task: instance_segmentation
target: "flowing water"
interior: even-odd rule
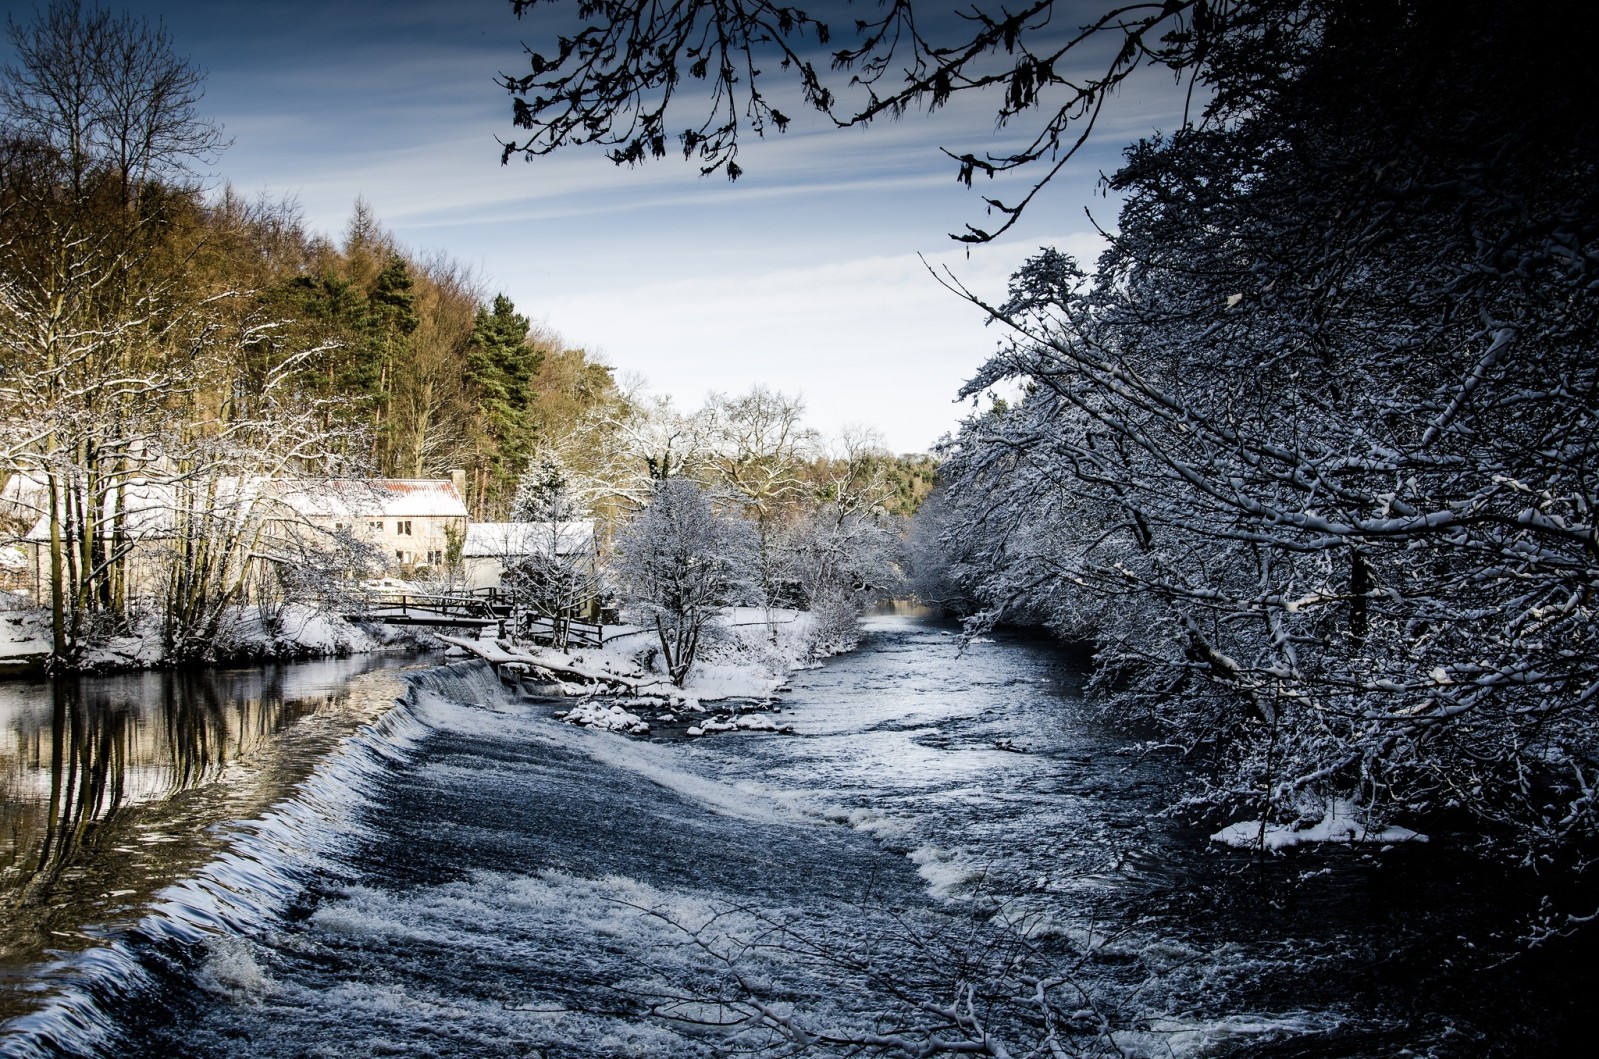
[[[324,710],[283,705],[211,730],[210,784],[147,765],[123,770],[121,823],[72,831],[124,857],[13,886],[8,907],[47,910],[71,900],[74,939],[44,960],[51,912],[30,911],[5,933],[23,937],[0,1054],[143,1056],[690,1056],[920,1045],[989,1035],[997,1054],[1332,1056],[1523,1054],[1560,1043],[1583,986],[1486,957],[1485,888],[1498,884],[1439,842],[1418,849],[1305,851],[1265,862],[1209,845],[1200,822],[1165,813],[1189,777],[1163,753],[1146,754],[1082,698],[1083,663],[1046,642],[1009,638],[961,646],[952,629],[914,618],[875,619],[860,651],[799,674],[776,707],[796,734],[737,733],[689,741],[666,723],[651,740],[576,729],[552,721],[558,703],[517,700],[478,662],[406,674],[404,698],[336,747],[295,733]],[[232,820],[170,862],[141,850],[179,828],[182,794],[141,816],[136,789],[199,791]],[[399,686],[392,674],[365,674],[343,694],[361,702]],[[277,772],[293,791],[222,773]]]

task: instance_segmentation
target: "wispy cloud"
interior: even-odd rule
[[[493,77],[525,66],[521,43],[538,29],[495,0],[463,6],[420,0],[262,0],[249,4],[132,0],[133,10],[163,16],[180,49],[211,70],[207,106],[237,140],[219,170],[243,191],[295,196],[313,228],[338,233],[359,194],[409,246],[447,251],[573,340],[603,348],[620,367],[640,371],[690,404],[709,389],[738,390],[757,382],[805,392],[817,423],[880,422],[898,447],[919,449],[956,422],[950,398],[997,340],[977,311],[937,285],[916,253],[950,266],[979,293],[998,298],[1007,276],[1050,231],[1093,258],[1084,208],[1106,219],[1115,212],[1092,193],[1100,170],[1114,168],[1121,143],[1139,133],[1176,124],[1182,93],[1156,75],[1121,91],[1095,143],[1036,204],[1010,243],[964,252],[946,237],[969,223],[984,224],[983,195],[1016,198],[1028,178],[960,187],[943,149],[1004,152],[1026,133],[1022,125],[996,130],[990,101],[962,101],[931,116],[917,113],[864,130],[824,128],[818,120],[797,120],[791,132],[748,144],[741,159],[748,174],[732,186],[675,158],[620,170],[591,150],[500,167],[495,136],[512,136],[509,100]],[[852,21],[858,10],[829,0],[811,5]],[[1055,30],[1066,33],[1082,19],[1061,3]]]

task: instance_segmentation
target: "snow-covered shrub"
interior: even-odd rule
[[[811,597],[810,620],[806,645],[810,654],[818,657],[852,650],[860,641],[861,621],[865,608],[865,600],[859,595],[835,588]]]

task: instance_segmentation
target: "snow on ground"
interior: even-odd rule
[[[259,656],[288,655],[325,656],[365,653],[383,647],[386,641],[381,635],[305,604],[287,604],[268,622],[263,622],[261,613],[255,607],[239,608],[224,635],[227,647],[243,654]]]
[[[23,596],[7,591],[0,591],[0,663],[23,663],[49,655],[51,648],[51,636],[47,612],[33,607]]]
[[[379,649],[391,642],[384,626],[368,630],[307,605],[290,604],[274,611],[267,621],[257,606],[235,608],[228,616],[212,647],[212,661],[276,658],[305,658],[359,654]],[[24,596],[0,592],[0,663],[40,664],[49,656],[52,644],[49,609],[36,606]],[[150,668],[164,664],[160,623],[153,616],[142,623],[132,634],[114,637],[90,647],[82,653],[80,668],[95,671]]]
[[[557,716],[571,724],[639,734],[649,731],[648,711],[654,711],[653,721],[675,723],[685,714],[708,715],[685,728],[693,736],[736,730],[783,731],[787,728],[763,712],[733,711],[711,716],[704,702],[739,700],[767,704],[794,670],[811,662],[819,653],[812,616],[806,611],[729,608],[722,612],[701,648],[700,655],[681,688],[671,684],[660,661],[654,631],[636,628],[613,631],[602,647],[576,647],[564,652],[538,645],[513,643],[488,635],[478,640],[443,636],[446,642],[520,675],[524,689],[583,698],[582,702]],[[593,701],[595,695],[607,695],[605,702]]]
[[[637,715],[627,711],[621,705],[614,703],[607,704],[588,700],[580,703],[561,716],[566,722],[582,726],[638,734],[648,732],[650,725]]]
[[[600,693],[622,697],[603,705],[584,703],[564,715],[570,723],[635,733],[648,732],[649,722],[638,711],[653,711],[653,719],[672,722],[681,714],[705,714],[704,701],[769,699],[793,671],[832,649],[816,641],[816,623],[808,612],[729,607],[709,630],[684,688],[672,686],[659,660],[654,632],[638,628],[614,627],[603,647],[578,647],[566,652],[496,639],[488,629],[479,640],[445,635],[436,638],[498,666],[522,671],[524,686],[551,694],[587,697]],[[414,633],[383,625],[357,625],[308,605],[288,604],[265,613],[255,606],[235,608],[211,647],[210,661],[341,656],[380,650]],[[0,592],[0,664],[41,664],[51,650],[49,611],[16,594]],[[80,663],[85,670],[148,669],[164,663],[160,624],[151,618],[131,635],[116,637],[85,650]],[[732,717],[708,717],[687,729],[695,735],[736,729],[778,731],[783,726],[761,713],[740,713]]]
[[[1274,852],[1302,844],[1335,843],[1390,845],[1405,842],[1427,842],[1429,837],[1399,826],[1373,829],[1360,808],[1348,800],[1335,799],[1330,801],[1323,817],[1316,822],[1300,821],[1293,825],[1268,823],[1258,820],[1236,822],[1211,835],[1211,840],[1237,848],[1262,848]]]
[[[793,610],[750,608],[730,608],[724,611],[686,682],[684,690],[698,699],[761,698],[773,695],[795,669],[812,661],[819,654],[814,643],[814,622],[811,613]]]

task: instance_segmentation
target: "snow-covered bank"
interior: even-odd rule
[[[42,667],[51,652],[51,636],[47,612],[22,607],[20,597],[4,591],[0,596],[0,673],[20,672],[36,666]]]
[[[375,623],[357,624],[307,605],[289,604],[265,614],[257,606],[235,608],[203,654],[181,660],[187,664],[225,664],[274,660],[305,660],[324,657],[344,657],[397,647],[428,646],[411,631]],[[0,673],[42,669],[51,654],[50,612],[9,593],[0,602]],[[141,623],[132,634],[111,637],[85,647],[74,668],[85,673],[158,668],[175,662],[165,652],[160,622],[152,617]]]
[[[650,731],[652,721],[688,725],[686,734],[699,735],[732,730],[783,730],[782,726],[764,713],[739,709],[711,711],[703,703],[767,704],[792,672],[839,650],[834,644],[821,642],[815,617],[806,611],[728,608],[718,615],[710,637],[681,688],[670,682],[660,661],[654,631],[638,628],[610,629],[602,646],[572,648],[567,651],[495,638],[440,637],[462,651],[488,661],[530,693],[576,697],[582,700],[559,716],[568,723],[639,734]]]
[[[1365,812],[1349,800],[1333,799],[1326,806],[1324,815],[1318,820],[1302,820],[1292,824],[1269,823],[1258,819],[1236,822],[1211,835],[1211,840],[1231,847],[1247,849],[1260,848],[1275,853],[1299,845],[1327,844],[1392,845],[1407,842],[1428,842],[1428,836],[1399,826],[1382,826],[1372,823]]]

